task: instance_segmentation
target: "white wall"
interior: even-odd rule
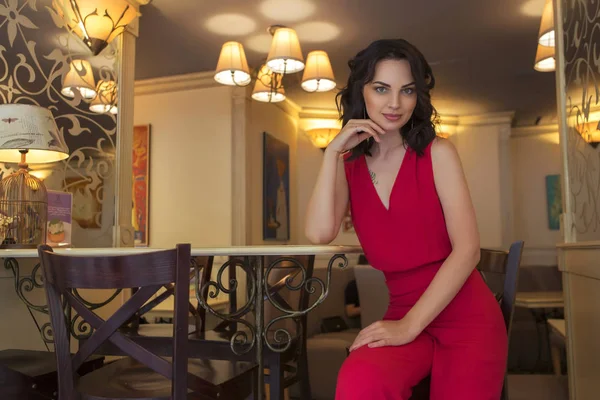
[[[548,229],[545,176],[549,175],[560,174],[561,169],[560,150],[558,143],[558,132],[525,136],[514,135],[511,139],[511,155],[513,166],[513,207],[515,215],[514,222],[514,237],[525,241],[527,250],[524,255],[524,264],[543,265],[556,265],[556,254],[555,245],[561,241],[560,231]],[[516,129],[514,133],[519,133]]]
[[[231,244],[231,215],[232,211],[231,190],[232,163],[231,158],[232,104],[231,89],[227,87],[212,87],[159,93],[136,95],[134,107],[134,124],[151,124],[150,153],[150,192],[149,239],[151,247],[169,247],[181,242],[190,242],[196,246],[218,246]]]
[[[503,238],[503,219],[510,216],[503,215],[502,197],[501,156],[500,137],[507,128],[503,123],[498,125],[478,125],[458,126],[457,135],[454,139],[463,167],[476,213],[482,247],[504,247]]]

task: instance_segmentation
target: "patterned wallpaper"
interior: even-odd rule
[[[69,70],[69,59],[85,59],[90,62],[94,71],[95,82],[101,80],[116,80],[118,57],[115,41],[98,56],[93,57],[90,51],[74,36],[68,33],[61,20],[52,8],[50,0],[0,0],[0,102],[35,104],[50,108],[69,148],[70,156],[67,160],[49,165],[29,165],[35,174],[44,181],[49,190],[65,190],[73,193],[73,245],[77,247],[112,247],[112,228],[114,216],[116,116],[109,113],[99,115],[89,110],[89,100],[85,100],[78,94],[74,99],[61,95],[62,78]],[[0,174],[5,175],[11,172],[17,165],[0,165]]]
[[[582,131],[589,120],[598,121],[600,106],[600,2],[596,0],[561,0],[561,5],[563,20],[565,55],[566,113],[568,124],[568,161],[570,191],[571,209],[573,216],[572,226],[565,228],[570,229],[573,240],[577,242],[595,240],[600,240],[600,147],[586,143],[578,132]]]

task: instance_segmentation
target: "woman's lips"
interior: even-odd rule
[[[398,121],[401,117],[400,115],[394,114],[383,114],[384,117],[390,121]]]

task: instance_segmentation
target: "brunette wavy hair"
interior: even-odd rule
[[[435,137],[435,125],[438,115],[431,101],[431,92],[435,85],[435,79],[430,66],[423,55],[414,45],[403,39],[381,39],[373,42],[366,48],[357,53],[355,57],[348,62],[350,73],[347,84],[336,96],[336,102],[340,118],[345,126],[352,119],[365,119],[366,108],[363,93],[364,85],[373,80],[377,63],[383,60],[408,60],[415,82],[417,97],[417,103],[410,120],[400,129],[400,134],[406,147],[415,151],[418,155],[422,155],[424,150]],[[370,150],[374,142],[371,137],[354,148],[349,160],[364,154],[370,155]]]

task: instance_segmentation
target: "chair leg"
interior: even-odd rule
[[[276,356],[269,360],[269,386],[270,400],[284,400],[284,386],[283,388],[284,373],[283,366],[281,362],[281,357]]]
[[[301,399],[306,400],[312,399],[312,395],[310,383],[309,378],[308,363],[306,351],[304,351],[299,357],[297,366],[298,370],[297,371],[298,379],[300,387],[300,391]]]

